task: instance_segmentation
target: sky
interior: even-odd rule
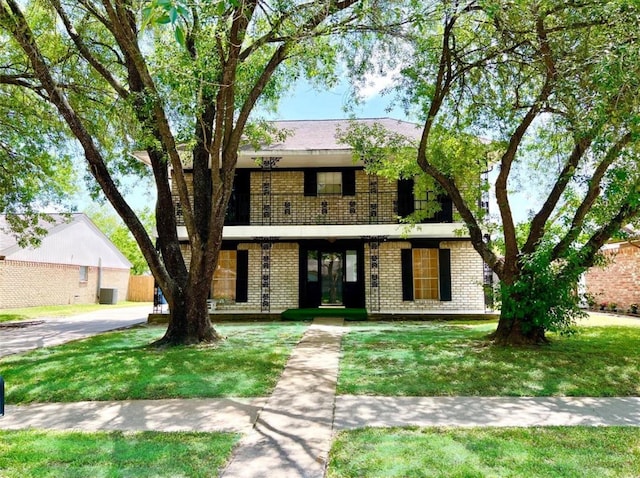
[[[272,115],[273,119],[290,120],[313,119],[340,119],[354,116],[360,118],[375,118],[390,117],[401,120],[411,120],[398,108],[393,108],[390,112],[386,111],[391,99],[390,95],[382,95],[381,91],[392,83],[386,76],[374,79],[372,78],[360,93],[363,103],[351,111],[345,111],[345,106],[349,101],[352,94],[346,81],[329,90],[319,91],[307,82],[303,80],[298,83],[291,94],[281,100],[278,115]]]

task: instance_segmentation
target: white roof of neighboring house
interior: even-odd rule
[[[39,247],[29,247],[23,248],[19,246],[14,234],[9,230],[5,216],[0,215],[0,255],[10,260],[85,266],[99,266],[118,269],[131,269],[131,264],[127,259],[115,246],[95,225],[85,214],[70,214],[67,221],[67,215],[51,214],[53,223],[42,221],[40,226],[47,230],[47,234],[42,239]]]

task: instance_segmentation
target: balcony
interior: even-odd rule
[[[364,192],[351,196],[333,195],[305,196],[301,194],[234,194],[230,202],[225,220],[226,226],[247,225],[356,225],[379,224],[398,224],[399,211],[407,211],[414,204],[399,204],[397,193],[381,192],[374,194]],[[444,202],[441,211],[423,223],[452,223],[452,217],[450,203],[448,208]],[[173,197],[179,227],[184,225],[181,207],[177,197]]]

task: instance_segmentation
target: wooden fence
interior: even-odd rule
[[[154,296],[154,277],[149,275],[150,276],[130,276],[129,281],[127,301],[135,302],[153,302]]]

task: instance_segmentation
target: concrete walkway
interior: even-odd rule
[[[323,478],[332,437],[336,431],[371,426],[454,426],[458,427],[479,426],[504,427],[565,425],[606,426],[640,426],[640,397],[612,398],[543,397],[537,398],[481,397],[395,397],[335,396],[341,338],[345,330],[339,321],[329,319],[316,321],[310,326],[288,361],[286,368],[272,395],[267,398],[231,399],[150,400],[114,402],[83,402],[68,404],[37,404],[25,406],[6,406],[5,417],[0,417],[0,429],[42,428],[46,429],[77,430],[233,431],[245,434],[223,474],[223,478],[268,477]]]
[[[341,337],[345,330],[342,326],[342,319],[316,320],[307,331],[289,359],[286,368],[273,393],[260,414],[253,430],[242,440],[231,461],[221,476],[225,478],[289,477],[322,478],[331,444],[334,407]]]
[[[148,304],[143,306],[123,307],[111,307],[105,304],[104,309],[83,314],[66,317],[60,317],[44,318],[30,321],[8,322],[0,324],[0,357],[23,352],[38,348],[56,345],[83,338],[106,331],[129,327],[136,324],[145,323],[152,306]]]

